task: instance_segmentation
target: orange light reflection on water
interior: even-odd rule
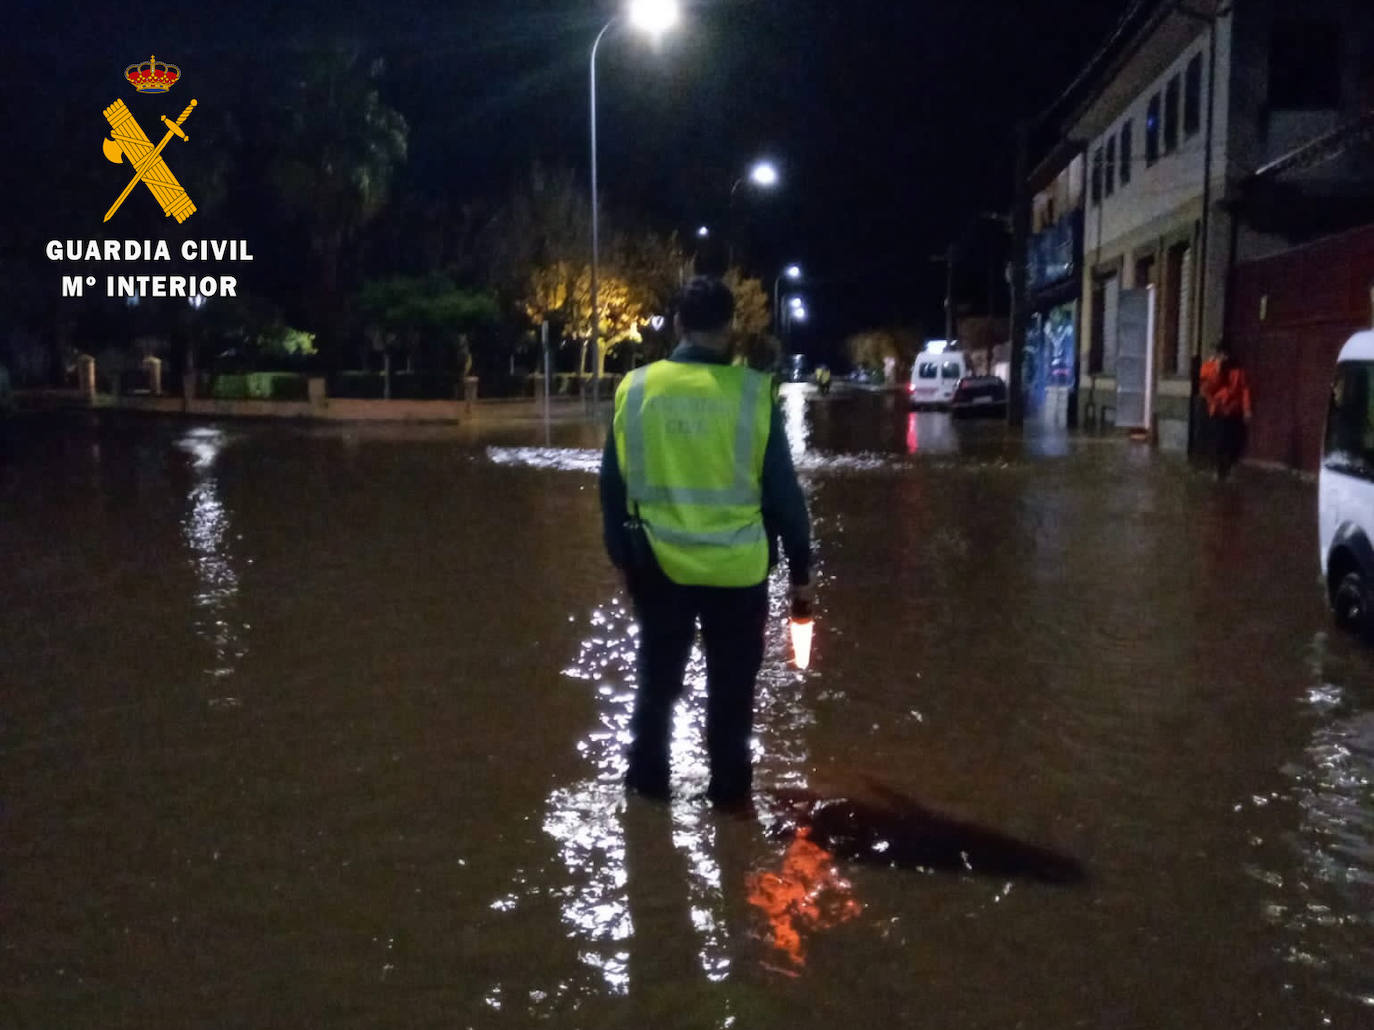
[[[862,905],[853,895],[852,883],[839,874],[832,854],[809,839],[806,828],[798,828],[785,854],[779,871],[764,870],[749,874],[747,885],[749,904],[762,913],[767,922],[766,937],[775,949],[785,956],[791,967],[779,970],[794,975],[805,963],[805,939],[816,932],[831,928],[854,918],[862,912]]]

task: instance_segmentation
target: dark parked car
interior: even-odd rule
[[[953,415],[975,414],[1005,415],[1007,408],[1007,386],[999,376],[966,376],[960,379],[949,402],[949,409]]]

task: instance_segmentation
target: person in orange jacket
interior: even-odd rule
[[[1252,416],[1252,398],[1247,376],[1242,368],[1235,362],[1228,344],[1224,340],[1218,343],[1214,356],[1202,366],[1199,375],[1199,387],[1213,425],[1213,435],[1216,447],[1216,475],[1219,480],[1226,477],[1244,449],[1247,428]]]

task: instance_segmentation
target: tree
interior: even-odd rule
[[[444,363],[457,362],[465,373],[470,365],[468,334],[493,325],[499,318],[499,307],[490,295],[460,289],[443,275],[434,274],[423,277],[397,277],[366,282],[359,295],[359,306],[364,314],[374,346],[384,353],[385,396],[390,397],[391,349],[398,346],[405,352],[408,366],[413,366],[417,354],[428,345],[432,355]]]
[[[482,246],[489,258],[489,281],[500,292],[511,297],[523,297],[532,271],[566,263],[575,267],[590,260],[590,236],[589,197],[581,188],[573,171],[569,169],[548,170],[536,163],[527,176],[514,187],[505,202],[488,221],[481,235]]]
[[[185,368],[196,367],[203,358],[197,356],[202,342],[212,343],[216,349],[210,356],[212,366],[216,358],[224,357],[237,366],[261,369],[261,365],[298,367],[302,362],[316,354],[314,333],[293,328],[286,323],[280,308],[259,297],[246,294],[241,297],[217,299],[200,310],[187,309],[183,304],[177,308],[181,332],[186,341]]]
[[[382,102],[375,83],[382,70],[380,62],[365,63],[357,51],[337,47],[311,57],[299,73],[291,77],[268,122],[272,136],[267,167],[268,180],[282,210],[304,226],[314,264],[314,284],[310,301],[312,323],[334,337],[342,326],[339,290],[341,256],[362,228],[378,214],[386,202],[394,172],[407,156],[408,127],[402,115]]]
[[[744,336],[768,333],[771,323],[770,305],[767,293],[760,280],[744,278],[739,268],[729,268],[722,279],[735,296],[734,330]]]
[[[688,273],[688,261],[682,249],[676,233],[665,236],[649,232],[636,235],[616,235],[609,252],[610,262],[632,286],[643,308],[651,314],[667,314]]]
[[[901,366],[910,364],[919,349],[917,335],[906,329],[873,329],[850,336],[846,341],[846,350],[853,366],[879,369],[884,367],[885,359],[891,357]]]
[[[562,337],[581,340],[582,346],[578,366],[579,372],[585,372],[590,339],[591,316],[590,266],[561,261],[534,269],[524,290],[523,309],[535,325],[546,321],[558,327]],[[642,338],[640,331],[647,321],[642,300],[642,290],[636,290],[622,276],[612,273],[598,276],[598,309],[599,337],[603,343],[596,372],[603,375],[608,355],[627,342],[638,343]]]

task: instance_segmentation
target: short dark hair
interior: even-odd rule
[[[1216,344],[1215,351],[1219,355],[1229,357],[1233,357],[1233,352],[1229,342],[1223,339]]]
[[[714,332],[723,330],[729,327],[733,318],[735,305],[733,294],[725,283],[717,278],[706,276],[695,276],[683,288],[678,299],[678,312],[684,332]]]

